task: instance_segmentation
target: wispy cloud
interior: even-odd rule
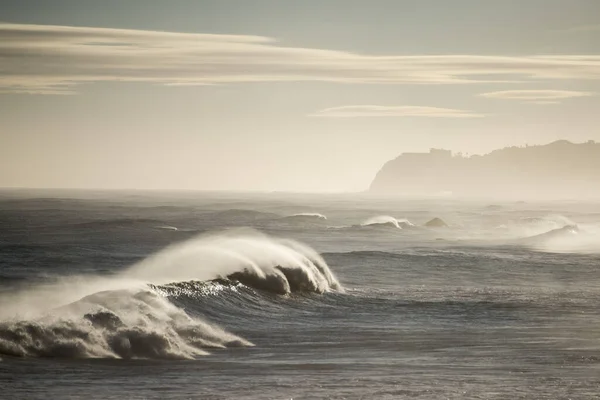
[[[480,94],[483,97],[510,100],[516,100],[534,104],[556,104],[563,100],[572,98],[592,96],[595,93],[578,91],[556,90],[509,90],[505,91],[499,91]]]
[[[90,82],[113,81],[147,82],[174,85],[192,85],[268,81],[319,81],[343,83],[382,84],[458,84],[488,81],[496,82],[506,80],[507,76],[520,81],[531,79],[600,79],[600,55],[530,56],[503,56],[447,55],[417,56],[370,55],[324,49],[287,47],[270,38],[260,36],[182,33],[99,28],[12,24],[0,24],[0,91],[55,94],[72,92],[75,85]]]
[[[315,117],[347,118],[360,117],[422,117],[445,118],[468,118],[483,117],[484,115],[468,111],[455,109],[433,107],[421,106],[392,106],[370,105],[352,105],[348,106],[343,106],[328,108],[309,115]]]

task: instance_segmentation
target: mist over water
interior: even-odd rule
[[[416,201],[353,197],[287,196],[273,199],[240,195],[225,198],[214,195],[147,195],[78,199],[71,195],[64,198],[5,198],[0,200],[0,381],[13,398],[76,397],[85,392],[89,398],[125,397],[282,398],[593,398],[600,383],[599,311],[600,208],[594,203],[494,203],[437,199]],[[41,387],[33,381],[41,378],[54,384]],[[101,377],[93,382],[81,378],[90,375]],[[177,376],[176,386],[166,378]],[[429,224],[437,218],[445,224]]]

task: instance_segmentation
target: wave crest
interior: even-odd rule
[[[153,283],[162,284],[177,281],[228,279],[236,281],[253,288],[280,294],[288,294],[294,292],[312,292],[321,293],[333,290],[341,291],[342,287],[323,259],[313,249],[292,240],[272,238],[253,231],[241,233],[225,234],[201,237],[170,247],[143,261],[127,272],[128,277],[148,279]]]
[[[576,226],[577,224],[567,217],[560,215],[549,215],[541,217],[526,217],[515,220],[509,221],[505,224],[499,226],[498,228],[503,230],[512,235],[519,237],[530,237],[547,233],[559,229],[570,226]]]
[[[318,219],[327,220],[327,218],[325,215],[318,213],[314,213],[306,212],[304,213],[300,213],[294,214],[288,217],[289,218],[299,218],[314,219]]]
[[[397,219],[391,216],[383,215],[372,217],[362,223],[361,226],[387,226],[394,227],[398,229],[411,228],[416,226],[407,219]]]

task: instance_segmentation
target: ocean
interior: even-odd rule
[[[463,201],[447,197],[423,199],[376,198],[365,195],[325,195],[179,192],[7,191],[0,192],[0,398],[13,399],[589,399],[600,398],[600,204],[577,202],[511,202]]]

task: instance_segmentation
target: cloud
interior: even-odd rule
[[[446,118],[469,118],[482,117],[485,115],[462,110],[444,108],[420,106],[391,106],[369,105],[352,105],[348,106],[344,106],[328,108],[309,115],[315,117],[351,118],[354,117],[423,117]]]
[[[600,55],[526,56],[436,55],[421,56],[370,55],[324,49],[287,47],[270,38],[260,36],[183,33],[101,28],[14,24],[0,24],[0,91],[51,94],[69,94],[75,90],[74,86],[84,83],[110,81],[144,82],[173,85],[198,85],[251,82],[314,81],[352,84],[461,84],[479,82],[500,82],[509,78],[520,81],[535,79],[600,79]]]
[[[480,94],[481,97],[511,100],[518,100],[529,103],[536,104],[555,104],[560,103],[561,100],[572,98],[592,96],[595,93],[578,91],[556,90],[509,90],[505,91],[499,91]]]

